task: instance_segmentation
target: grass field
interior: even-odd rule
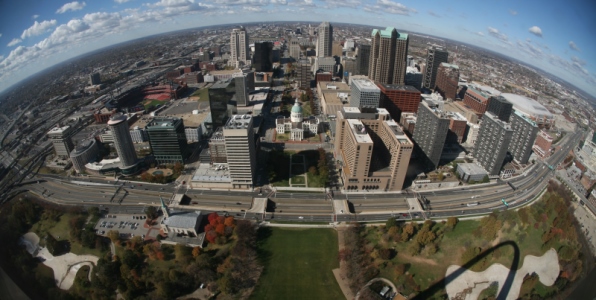
[[[259,257],[264,266],[264,270],[254,291],[250,298],[255,299],[340,299],[344,298],[331,270],[339,267],[338,254],[337,233],[330,229],[287,229],[266,227],[259,230]]]
[[[149,100],[144,103],[144,106],[147,111],[148,110],[152,107],[155,106],[166,103],[164,102],[166,101],[154,100]]]
[[[34,232],[40,237],[40,245],[45,246],[44,238],[48,232],[49,233],[59,240],[69,240],[72,253],[79,255],[87,254],[94,255],[101,257],[104,252],[99,249],[93,249],[85,247],[79,243],[70,238],[70,227],[69,220],[76,215],[67,213],[60,216],[58,222],[49,219],[41,220],[33,225],[31,229]]]
[[[208,95],[208,88],[203,88],[194,92],[191,96],[193,97],[197,97],[197,96],[201,99],[197,100],[200,102],[204,102],[209,100]]]

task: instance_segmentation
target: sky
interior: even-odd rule
[[[568,81],[596,98],[596,0],[570,0],[564,1],[542,0],[506,1],[484,0],[476,1],[412,0],[398,2],[391,0],[217,0],[200,2],[196,0],[91,0],[83,1],[25,0],[14,1],[0,0],[0,92],[35,73],[78,55],[114,44],[146,36],[177,30],[212,25],[247,22],[290,21],[327,21],[371,25],[380,28],[389,27],[442,37],[475,45],[518,59]]]

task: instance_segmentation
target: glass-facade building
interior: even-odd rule
[[[188,151],[187,142],[183,120],[179,118],[165,117],[156,117],[145,127],[148,135],[151,148],[156,161],[160,164],[174,164],[177,162],[184,163],[188,155]]]
[[[225,125],[227,120],[232,114],[232,110],[229,106],[233,105],[233,99],[236,91],[235,86],[235,80],[229,79],[223,81],[214,83],[208,90],[210,107],[212,120],[212,126],[211,131]]]

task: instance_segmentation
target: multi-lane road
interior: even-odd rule
[[[375,193],[359,194],[334,192],[333,197],[323,192],[308,193],[261,190],[250,191],[202,190],[191,189],[180,183],[162,185],[115,180],[91,178],[69,178],[47,175],[39,175],[29,182],[24,182],[18,189],[31,191],[49,200],[64,204],[77,205],[110,207],[114,209],[138,211],[140,206],[159,205],[159,197],[171,202],[175,194],[185,194],[184,205],[175,205],[175,209],[190,209],[208,212],[215,211],[231,214],[241,218],[267,220],[314,222],[351,221],[382,221],[394,216],[401,219],[438,218],[484,214],[496,209],[506,209],[504,199],[511,209],[531,201],[545,188],[555,169],[580,139],[582,132],[576,132],[567,134],[559,144],[561,148],[545,161],[536,163],[522,175],[508,180],[511,185],[501,180],[491,184],[461,186],[456,188],[417,192],[407,191],[400,193]],[[256,198],[268,198],[265,211],[251,211]],[[408,204],[408,198],[418,199],[425,206],[423,211]],[[345,201],[347,209],[338,210],[335,201]]]

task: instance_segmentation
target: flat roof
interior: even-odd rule
[[[67,125],[68,126],[59,127],[55,127],[51,129],[48,133],[49,134],[60,134],[66,131],[71,127]]]
[[[362,78],[352,79],[351,83],[357,87],[360,91],[375,92],[379,92],[380,94],[380,90],[379,87],[371,80]]]
[[[500,95],[512,103],[515,110],[519,110],[533,117],[544,117],[550,119],[554,118],[553,114],[545,107],[541,104],[535,100],[524,96],[515,94],[504,93]]]
[[[341,82],[325,81],[321,81],[316,84],[319,86],[322,93],[341,92],[350,92],[350,88],[348,84]]]
[[[445,67],[459,69],[459,66],[454,64],[450,64],[445,62],[442,62],[441,65]]]
[[[215,163],[212,165],[205,163],[201,163],[193,175],[192,181],[209,182],[226,182],[231,183],[231,180],[228,169],[227,164],[223,163]]]
[[[386,123],[400,144],[413,144],[410,140],[405,134],[401,126],[393,120],[387,120],[383,122]]]
[[[355,119],[347,119],[347,121],[358,143],[373,143],[372,139],[366,131],[364,124],[359,120]]]
[[[394,30],[397,31],[394,27],[387,27],[384,29],[380,29],[382,30],[377,29],[373,29],[371,36],[375,36],[378,32],[382,38],[390,38],[392,37],[392,33]],[[408,34],[402,33],[397,32],[397,39],[404,40],[408,39]]]
[[[416,92],[420,93],[420,91],[414,87],[409,85],[388,84],[382,83],[377,83],[380,85],[384,87],[385,89],[390,90],[398,90],[407,91]]]
[[[474,163],[459,163],[457,168],[461,168],[464,172],[465,173],[472,175],[478,175],[489,174],[482,167]]]

